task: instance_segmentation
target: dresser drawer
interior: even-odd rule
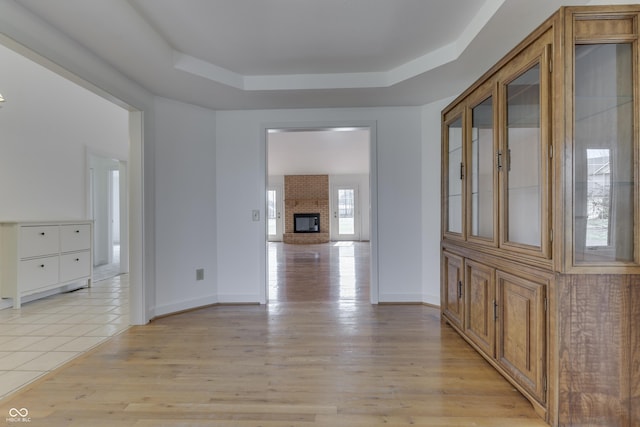
[[[80,224],[76,225],[62,225],[60,228],[60,252],[70,252],[84,250],[88,250],[91,245],[91,228],[89,224]]]
[[[91,258],[89,250],[80,252],[64,254],[60,256],[60,282],[62,283],[71,281],[75,279],[85,278],[91,274],[90,264]]]
[[[56,284],[58,282],[59,266],[59,256],[52,256],[20,261],[18,267],[18,275],[20,283],[19,293],[24,293],[36,289]]]
[[[21,259],[46,255],[57,254],[59,250],[59,226],[22,226],[19,231],[20,235],[20,248],[18,256]]]

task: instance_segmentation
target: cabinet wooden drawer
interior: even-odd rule
[[[91,243],[91,227],[87,224],[81,224],[75,225],[63,225],[60,229],[60,252],[70,252],[90,249]]]
[[[91,270],[90,267],[90,251],[83,251],[80,252],[64,254],[60,256],[60,282],[63,283],[89,276]]]
[[[62,283],[81,278],[86,277],[91,273],[91,251],[83,251],[60,255],[60,282]]]
[[[21,259],[46,255],[57,254],[59,250],[59,226],[24,226],[20,228],[20,243],[19,258]]]
[[[58,282],[59,264],[59,256],[45,257],[19,261],[18,272],[19,280],[21,284],[19,290],[20,294],[36,289],[56,284]]]

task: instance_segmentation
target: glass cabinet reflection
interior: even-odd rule
[[[635,155],[633,143],[633,86],[632,45],[628,43],[575,45],[574,150],[574,210],[573,214],[574,244],[574,260],[577,264],[586,263],[628,262],[634,261],[634,163]]]
[[[506,85],[506,147],[499,152],[499,165],[506,180],[506,209],[505,213],[507,242],[537,247],[541,247],[541,206],[542,202],[541,143],[540,63],[537,63]]]
[[[472,123],[471,134],[471,164],[469,175],[471,189],[470,193],[471,201],[471,235],[477,237],[493,240],[494,234],[494,141],[493,118],[493,98],[489,97],[471,109]]]
[[[452,233],[462,233],[463,209],[463,136],[462,118],[459,117],[448,125],[448,170],[447,195],[446,201],[448,214],[446,231]]]

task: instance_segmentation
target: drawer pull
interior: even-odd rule
[[[44,268],[45,266],[46,265],[42,264],[41,263],[40,268]]]
[[[81,260],[78,258],[76,258],[75,261],[78,262]]]
[[[80,230],[75,230],[75,233],[80,233]]]
[[[41,236],[45,236],[46,233],[45,232],[41,232],[40,234]]]

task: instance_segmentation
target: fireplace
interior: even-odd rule
[[[295,213],[294,216],[294,233],[320,233],[320,213]]]

